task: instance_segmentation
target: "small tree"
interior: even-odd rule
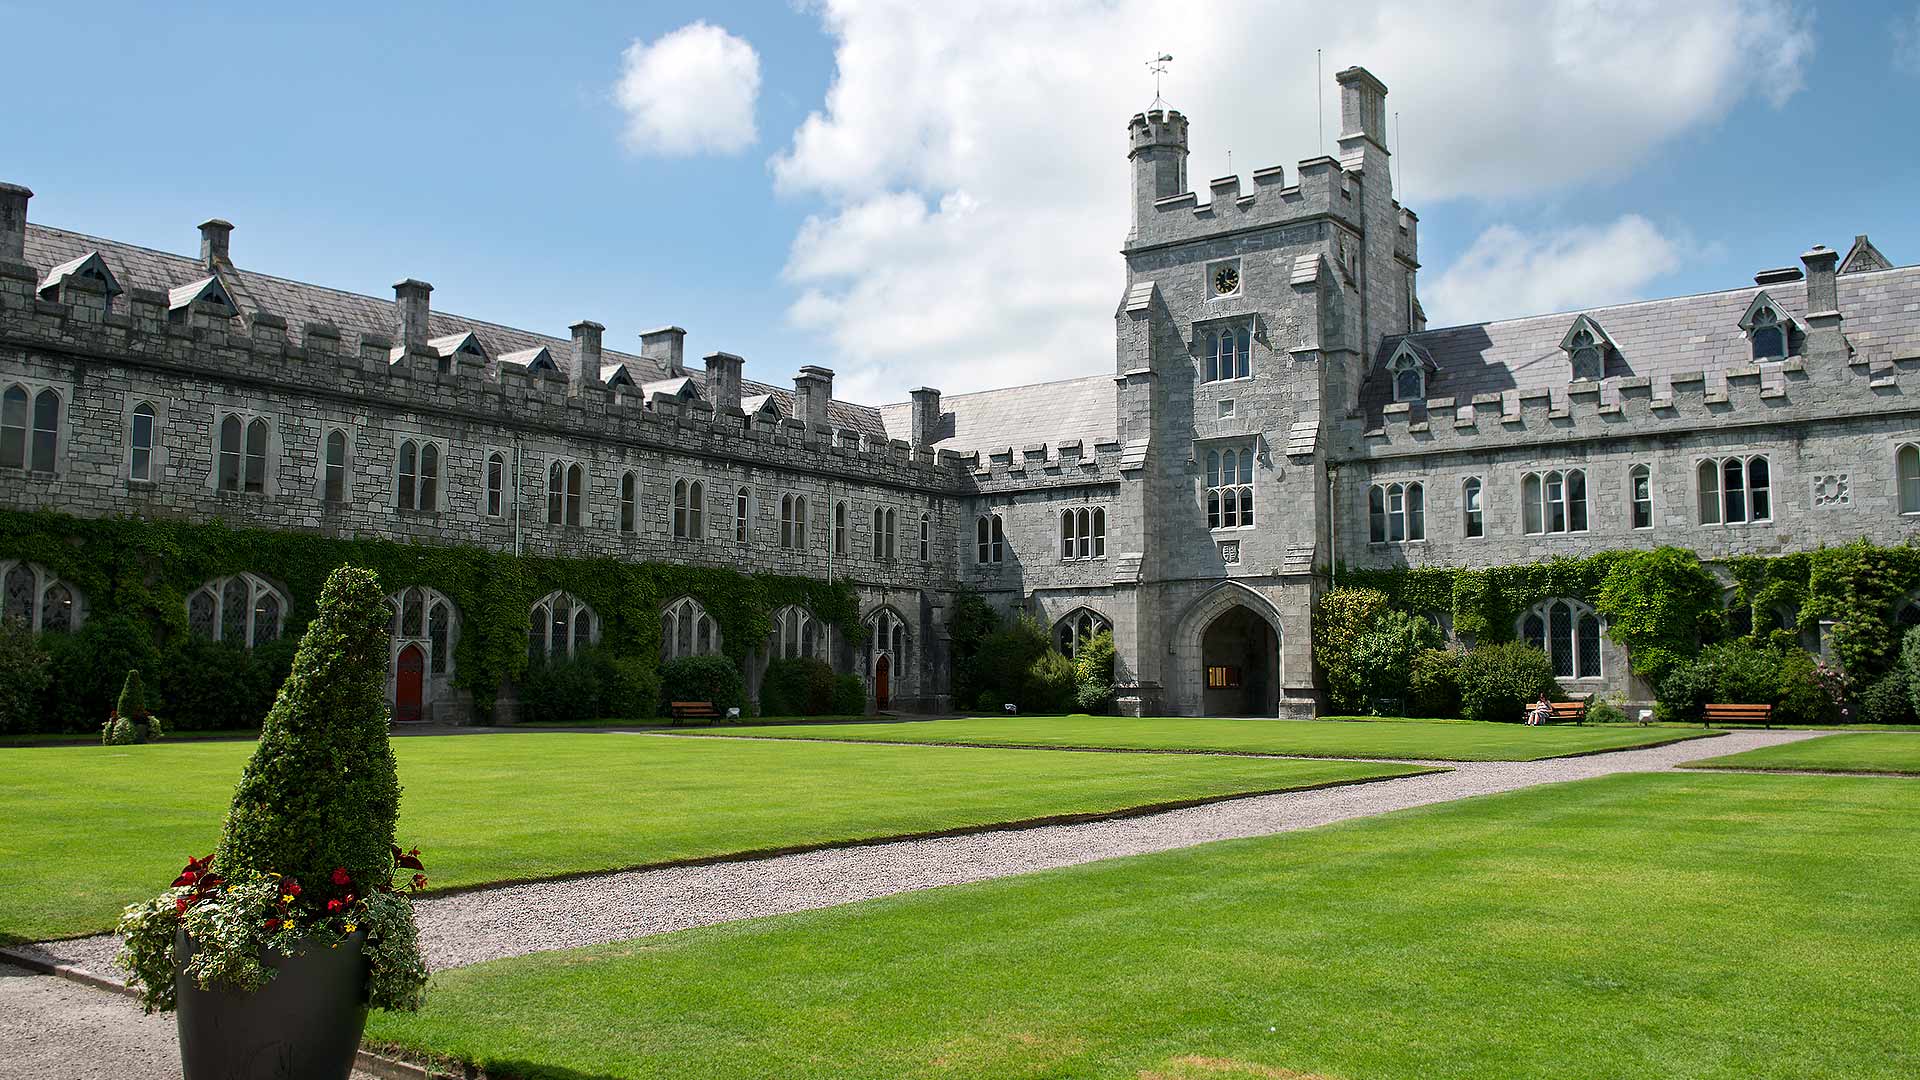
[[[50,680],[49,657],[39,646],[27,625],[18,618],[0,617],[0,733],[35,731],[43,726],[41,698]]]
[[[143,683],[138,669],[130,669],[126,676],[114,711],[105,724],[103,730],[103,743],[107,745],[124,745],[144,742],[164,736],[164,729],[160,721],[149,713],[145,704]]]
[[[293,668],[263,726],[261,737],[236,789],[213,865],[229,877],[243,870],[278,873],[305,881],[324,881],[342,867],[354,881],[386,881],[390,876],[401,789],[388,733],[391,712],[384,692],[391,610],[373,572],[344,566],[331,574],[324,585],[315,618],[300,645]]]

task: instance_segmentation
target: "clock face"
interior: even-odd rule
[[[1239,277],[1237,269],[1231,266],[1223,266],[1216,270],[1213,279],[1213,285],[1218,295],[1229,295],[1237,291],[1239,283]]]

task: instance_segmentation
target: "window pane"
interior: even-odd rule
[[[1551,533],[1561,533],[1567,530],[1565,507],[1564,477],[1559,471],[1547,474],[1545,481],[1546,530]]]
[[[49,633],[67,633],[73,628],[74,602],[72,593],[63,583],[55,582],[47,587],[41,599],[41,631]]]
[[[239,490],[241,477],[241,438],[242,424],[238,417],[230,414],[222,422],[220,432],[219,466],[218,487],[222,490]]]
[[[486,512],[489,517],[501,517],[504,480],[504,459],[502,455],[494,454],[489,457],[486,485],[487,492],[486,503]]]
[[[130,479],[146,481],[151,479],[151,453],[153,437],[154,413],[145,404],[137,407],[133,415],[130,437],[131,452]]]
[[[556,461],[550,465],[547,482],[548,524],[557,525],[562,523],[564,496],[564,464]]]
[[[1103,508],[1094,510],[1093,523],[1093,556],[1102,557],[1105,553],[1105,517]]]
[[[414,505],[414,493],[416,477],[416,445],[411,441],[403,441],[399,449],[397,468],[396,505],[403,509],[411,509]]]
[[[1243,378],[1250,377],[1250,348],[1251,342],[1250,331],[1246,329],[1238,331],[1236,377]]]
[[[252,644],[259,645],[276,640],[279,636],[280,605],[279,598],[269,591],[261,590],[258,596],[254,612]]]
[[[570,614],[567,599],[563,597],[555,601],[552,610],[552,619],[549,629],[549,636],[551,655],[570,656],[568,636],[570,621]]]
[[[1751,514],[1750,519],[1754,521],[1766,521],[1771,519],[1770,490],[1770,473],[1768,460],[1762,456],[1749,459],[1747,463],[1747,476]]]
[[[1209,451],[1207,458],[1207,486],[1217,488],[1220,484],[1220,465],[1221,459],[1218,451]]]
[[[1920,513],[1920,447],[1910,445],[1902,448],[1897,455],[1897,466],[1899,495],[1899,513]]]
[[[448,660],[450,620],[447,605],[443,602],[436,601],[433,605],[428,619],[428,633],[431,655],[430,672],[437,675],[446,673]]]
[[[417,504],[418,508],[424,510],[437,510],[437,488],[439,473],[439,451],[435,444],[428,443],[422,447],[420,461],[420,477]]]
[[[1598,620],[1592,613],[1585,613],[1580,617],[1578,632],[1578,678],[1595,678],[1600,676],[1600,632]]]
[[[228,580],[222,590],[221,637],[224,641],[243,646],[248,643],[247,622],[251,607],[249,589],[243,580],[237,577]]]
[[[1650,472],[1644,468],[1637,468],[1630,473],[1630,496],[1632,503],[1631,526],[1636,529],[1650,528],[1652,524],[1651,513]]]
[[[1581,469],[1567,472],[1567,498],[1570,530],[1577,532],[1587,531],[1587,503],[1584,473]]]
[[[248,427],[247,436],[245,474],[245,487],[248,492],[259,493],[264,492],[268,435],[268,423],[263,419],[254,419]]]
[[[40,391],[35,400],[31,468],[36,471],[54,471],[57,445],[61,402],[58,394],[52,389]]]
[[[1574,676],[1573,623],[1570,609],[1563,603],[1556,603],[1549,608],[1548,617],[1551,640],[1550,652],[1555,678],[1569,678]]]
[[[567,475],[566,520],[568,525],[580,525],[582,521],[581,509],[584,486],[584,469],[578,464],[574,464],[569,467]]]
[[[1205,356],[1203,381],[1210,382],[1219,380],[1219,361],[1218,352],[1219,348],[1218,335],[1209,332],[1205,337],[1204,352]]]
[[[1727,459],[1722,468],[1724,520],[1729,524],[1747,521],[1743,462],[1737,459]]]
[[[1068,559],[1073,558],[1075,545],[1074,539],[1075,517],[1071,511],[1063,511],[1060,516],[1060,530],[1061,558]]]
[[[1718,524],[1720,520],[1719,470],[1716,462],[1710,460],[1701,462],[1697,469],[1697,513],[1700,524]]]
[[[194,594],[189,603],[189,631],[195,636],[211,641],[215,636],[215,629],[217,614],[217,600],[211,591],[203,589]]]
[[[588,608],[581,607],[575,610],[573,630],[573,645],[575,649],[583,648],[592,643],[591,628],[591,614]]]
[[[546,655],[546,630],[549,623],[549,611],[544,605],[537,605],[531,610],[529,629],[529,659],[539,660]]]
[[[1465,532],[1468,537],[1481,537],[1483,530],[1483,519],[1481,505],[1481,482],[1477,479],[1470,479],[1463,485],[1463,502],[1466,517]]]
[[[1416,483],[1408,486],[1407,493],[1407,532],[1409,540],[1424,540],[1424,492],[1423,485]]]
[[[1523,479],[1522,488],[1523,532],[1530,535],[1543,533],[1542,482],[1538,474],[1527,474]]]
[[[1529,614],[1524,620],[1522,626],[1522,638],[1529,645],[1536,648],[1544,648],[1545,636],[1544,619],[1538,614]]]
[[[1405,540],[1405,498],[1404,489],[1396,483],[1387,487],[1387,521],[1389,542]]]
[[[1207,497],[1207,519],[1209,528],[1221,528],[1221,498],[1219,490],[1210,490]]]

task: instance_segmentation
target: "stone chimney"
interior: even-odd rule
[[[921,387],[911,391],[911,445],[917,449],[930,448],[939,440],[938,431],[941,412],[941,391],[935,388]]]
[[[1842,315],[1839,309],[1836,280],[1838,253],[1821,245],[1816,245],[1801,256],[1806,273],[1806,295],[1807,303],[1805,357],[1812,363],[1826,365],[1845,364],[1848,354],[1848,346],[1841,328]]]
[[[406,351],[424,347],[429,338],[430,294],[433,288],[430,284],[410,278],[394,284],[396,304],[395,346]]]
[[[727,352],[715,352],[705,357],[707,378],[706,395],[716,414],[728,411],[737,412],[741,410],[741,380],[744,361],[742,357]]]
[[[1336,79],[1341,91],[1341,132],[1339,137],[1342,141],[1358,136],[1366,137],[1383,150],[1387,148],[1387,130],[1384,103],[1388,90],[1383,83],[1364,68],[1355,66],[1336,73]]]
[[[677,377],[685,374],[684,359],[684,342],[686,331],[678,326],[668,326],[644,332],[640,335],[642,343],[641,355],[662,362],[666,367],[668,377]]]
[[[230,234],[234,227],[231,223],[214,217],[198,225],[201,236],[201,262],[210,271],[232,265],[230,258]]]
[[[828,403],[832,400],[833,371],[820,366],[808,365],[802,367],[795,377],[795,418],[807,423],[824,427],[829,425]]]
[[[27,219],[27,205],[34,192],[23,186],[0,182],[0,264],[25,265],[24,246]]]
[[[571,325],[572,341],[569,376],[569,387],[576,391],[579,386],[598,382],[603,361],[603,335],[605,328],[602,324],[589,320],[583,320]]]

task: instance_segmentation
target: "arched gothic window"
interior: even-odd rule
[[[889,658],[891,671],[896,679],[903,676],[907,668],[908,633],[905,621],[894,609],[883,607],[869,615],[865,623],[868,633],[865,649],[867,656],[867,669],[870,676],[879,657],[883,654]]]
[[[1055,638],[1059,652],[1070,658],[1076,657],[1078,650],[1099,633],[1111,630],[1111,622],[1104,616],[1086,609],[1077,609],[1055,624]]]
[[[433,511],[438,509],[438,503],[441,451],[436,443],[409,439],[400,443],[396,465],[396,507],[405,510]]]
[[[1105,556],[1105,508],[1076,508],[1061,510],[1060,518],[1061,559],[1066,560],[1101,558]]]
[[[622,474],[619,499],[619,529],[622,533],[633,534],[637,528],[637,511],[638,477],[635,472],[628,470]]]
[[[588,605],[562,590],[546,595],[531,608],[529,623],[529,656],[536,661],[554,657],[568,657],[598,641],[600,630],[599,618]]]
[[[1207,520],[1209,529],[1249,527],[1254,526],[1253,449],[1210,450],[1207,455]]]
[[[1604,348],[1589,330],[1582,329],[1575,333],[1571,340],[1570,356],[1573,380],[1598,380],[1602,378],[1604,367]]]
[[[249,572],[209,581],[189,596],[187,603],[189,632],[208,640],[222,641],[248,648],[278,639],[283,632],[288,603],[285,594],[272,584]]]
[[[1207,331],[1203,339],[1203,382],[1211,382],[1250,377],[1251,326]]]
[[[930,562],[931,554],[931,521],[930,512],[924,511],[920,514],[919,533],[919,556],[922,563]]]
[[[773,615],[774,628],[770,638],[770,655],[777,659],[808,657],[825,660],[825,628],[808,609],[795,605],[778,609]]]
[[[348,441],[344,430],[336,428],[329,431],[324,441],[322,463],[322,500],[329,503],[341,503],[345,501],[347,492],[346,477]]]
[[[14,385],[0,393],[0,467],[11,469],[26,469],[28,461],[27,446],[30,395],[24,386]]]
[[[1482,498],[1482,481],[1477,477],[1469,477],[1462,483],[1463,532],[1467,538],[1478,538],[1484,536],[1484,514]]]
[[[1389,366],[1394,388],[1394,399],[1397,403],[1425,400],[1425,371],[1418,356],[1409,351],[1403,350],[1395,355],[1390,362]]]
[[[55,472],[63,398],[58,391],[48,387],[33,393],[26,385],[14,384],[0,394],[0,467],[38,472]]]
[[[1522,510],[1523,532],[1528,535],[1557,534],[1584,532],[1588,530],[1588,504],[1584,469],[1527,472],[1522,478]]]
[[[1001,517],[996,514],[985,514],[976,519],[976,562],[983,565],[1001,563],[1004,559],[1005,550],[1004,529]]]
[[[807,546],[808,510],[806,497],[788,494],[781,497],[781,522],[780,543],[783,548],[799,550],[805,550]]]
[[[1396,483],[1370,485],[1369,499],[1370,541],[1377,543],[1424,540],[1424,486],[1421,482]]]
[[[1697,508],[1699,521],[1701,525],[1760,523],[1771,521],[1771,481],[1769,460],[1763,454],[1744,458],[1704,459],[1696,467]]]
[[[434,589],[416,585],[389,596],[393,614],[390,626],[391,655],[396,658],[408,644],[417,645],[426,655],[426,671],[436,676],[449,674],[453,669],[454,651],[457,647],[459,621],[458,610],[448,598]]]
[[[504,501],[505,481],[507,470],[506,460],[503,453],[496,451],[488,455],[485,480],[485,512],[489,518],[501,518],[505,510]]]
[[[675,481],[672,512],[673,518],[673,534],[676,539],[686,539],[700,541],[704,539],[704,517],[705,499],[704,484],[699,481],[683,480]]]
[[[745,545],[750,539],[750,519],[751,493],[747,487],[742,486],[736,490],[734,504],[734,530],[736,542]]]
[[[128,436],[129,454],[129,481],[149,484],[154,478],[154,467],[153,454],[155,443],[157,417],[154,407],[149,403],[144,401],[137,404],[130,415]]]
[[[896,545],[896,518],[894,510],[876,507],[873,512],[873,557],[877,560],[891,560],[895,557]]]
[[[1600,621],[1593,609],[1578,600],[1552,599],[1538,604],[1521,618],[1516,630],[1522,640],[1548,653],[1556,678],[1588,679],[1601,677],[1601,641],[1603,633]]]
[[[834,512],[834,553],[840,556],[850,555],[849,524],[849,512],[847,503],[843,501],[835,503]]]
[[[1653,528],[1653,500],[1651,492],[1651,471],[1648,465],[1634,465],[1629,470],[1629,489],[1630,527],[1637,530]]]
[[[244,474],[244,490],[249,493],[260,494],[265,492],[267,457],[270,426],[265,418],[255,418],[247,424],[246,432]]]
[[[264,494],[269,427],[264,417],[245,421],[238,414],[227,413],[221,421],[219,431],[217,486],[221,490]]]
[[[66,633],[77,629],[85,619],[85,605],[80,593],[38,564],[13,561],[0,561],[0,618],[17,620],[32,633]]]
[[[721,651],[721,639],[717,624],[698,602],[691,597],[682,597],[666,606],[662,613],[662,660],[671,660],[687,656],[711,655]]]

